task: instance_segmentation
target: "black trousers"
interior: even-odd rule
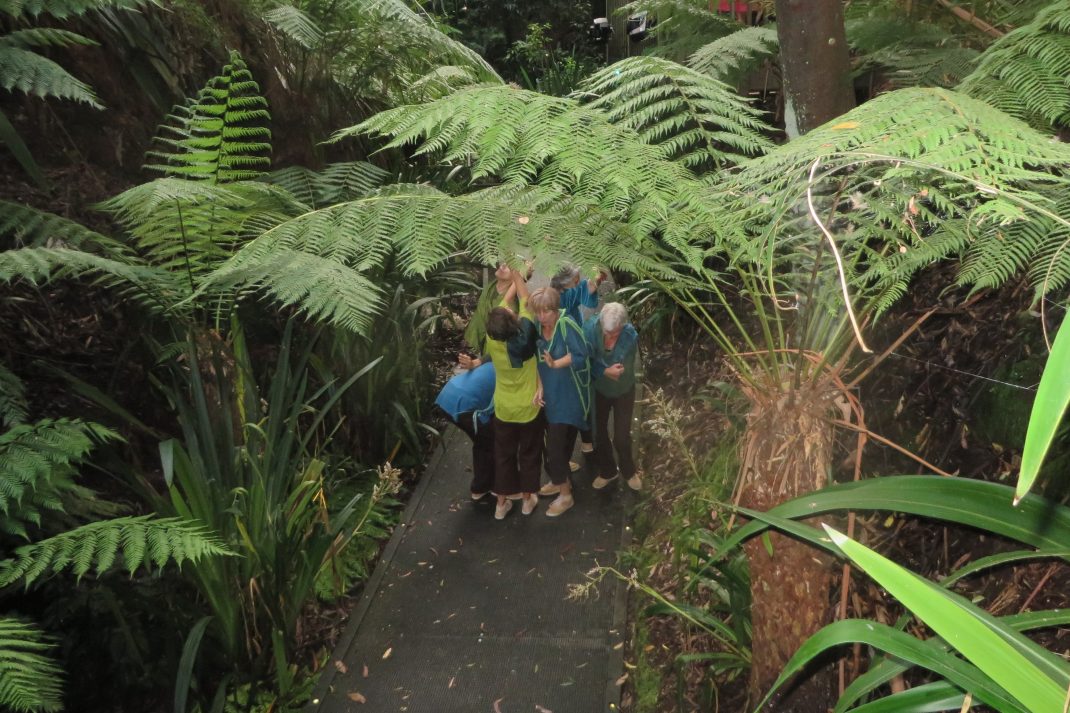
[[[494,421],[494,447],[495,457],[494,492],[500,495],[510,495],[518,493],[534,493],[540,489],[544,427],[545,423],[541,410],[536,418],[526,423],[515,423],[502,421],[495,416]]]
[[[493,489],[494,483],[495,461],[494,440],[494,427],[495,419],[491,418],[487,423],[474,424],[474,412],[466,412],[459,415],[454,422],[472,441],[472,462],[473,476],[470,487],[471,493],[485,493]]]
[[[624,478],[628,479],[635,475],[635,466],[632,454],[631,425],[635,401],[635,387],[615,399],[595,392],[595,460],[597,468],[597,474],[605,478],[611,478],[619,472]],[[609,420],[612,412],[613,427],[612,438],[609,429]],[[614,460],[614,450],[617,456]]]
[[[560,485],[567,483],[571,473],[569,462],[574,446],[578,430],[574,425],[555,423],[551,423],[546,425],[546,470],[553,484]]]

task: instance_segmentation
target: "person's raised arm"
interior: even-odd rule
[[[516,293],[520,300],[526,303],[529,297],[529,292],[526,280],[521,271],[513,270],[511,272],[514,287],[516,288]]]

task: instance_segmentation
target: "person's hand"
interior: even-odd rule
[[[604,374],[609,378],[615,381],[620,379],[624,371],[624,365],[621,363],[617,363],[606,368]]]
[[[544,350],[542,357],[543,360],[546,365],[551,368],[555,368],[555,359],[553,358],[548,350]]]
[[[458,358],[459,365],[464,369],[471,370],[476,368],[482,364],[481,360],[478,358],[474,358],[465,353],[461,353]]]
[[[543,396],[543,388],[541,382],[537,387],[535,394],[532,400],[533,405],[540,407],[544,406],[545,404]]]

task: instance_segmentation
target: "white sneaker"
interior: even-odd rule
[[[627,484],[633,491],[637,491],[641,490],[642,486],[642,482],[640,477],[637,473],[627,480]]]
[[[566,495],[562,494],[557,497],[550,505],[547,509],[546,514],[549,517],[557,517],[573,507],[574,503],[574,499],[572,495]]]
[[[601,476],[597,476],[592,483],[592,487],[597,490],[601,490],[605,488],[608,484],[617,478],[617,474],[609,478],[605,478]]]
[[[496,507],[494,516],[496,520],[503,520],[513,507],[513,502],[507,499],[503,503],[499,503]]]
[[[522,515],[530,515],[536,508],[538,504],[538,495],[532,494],[531,496],[523,499],[522,508]]]

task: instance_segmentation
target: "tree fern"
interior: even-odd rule
[[[28,410],[25,395],[25,387],[23,381],[0,363],[0,424],[6,427],[10,427],[25,420]]]
[[[93,447],[100,442],[117,438],[115,433],[97,424],[67,419],[46,419],[35,423],[15,425],[0,436],[0,532],[27,538],[26,524],[42,525],[42,511],[62,511],[64,495],[76,490],[74,482],[75,466],[83,461]]]
[[[763,26],[744,28],[705,44],[691,54],[687,61],[688,66],[717,80],[728,83],[735,83],[767,61],[776,59],[779,52],[779,42],[775,26]]]
[[[648,33],[653,40],[646,50],[649,54],[681,62],[698,48],[714,39],[736,31],[742,26],[732,17],[714,12],[707,0],[634,0],[613,11],[617,16],[626,16],[645,11],[651,19],[656,19],[657,23]],[[634,45],[634,41],[628,38],[628,42]]]
[[[652,57],[634,57],[616,63],[590,77],[576,95],[590,99],[588,106],[605,112],[611,122],[636,130],[643,141],[663,148],[665,157],[680,161],[693,170],[700,173],[738,162],[747,156],[759,154],[769,149],[773,144],[763,135],[771,129],[759,119],[761,114],[726,85],[705,75],[671,61]]]
[[[264,19],[284,35],[292,40],[305,49],[314,49],[322,42],[324,34],[322,30],[317,24],[314,19],[299,8],[289,4],[282,4],[264,14]]]
[[[78,579],[93,570],[99,575],[119,564],[131,575],[140,568],[161,568],[171,561],[180,566],[185,560],[196,561],[209,556],[224,556],[232,554],[217,538],[200,524],[179,518],[155,518],[147,516],[127,517],[91,523],[42,541],[18,547],[13,558],[0,562],[0,587],[21,583],[27,587],[44,576],[70,570]]]
[[[89,11],[108,7],[124,9],[135,9],[146,5],[149,0],[0,0],[0,11],[14,17],[49,15],[58,19],[63,19],[84,14]]]
[[[1033,21],[1007,34],[985,51],[976,70],[961,83],[959,90],[984,100],[1012,115],[1023,119],[1038,127],[1070,126],[1070,0],[1056,0],[1039,12]]]
[[[298,166],[291,166],[268,174],[264,180],[282,188],[295,198],[313,208],[319,208],[367,195],[384,183],[389,176],[383,169],[362,161],[355,161],[330,164],[321,171],[314,171]]]
[[[56,647],[37,627],[15,618],[0,616],[0,708],[18,713],[33,713],[59,711],[63,709],[62,696],[63,671],[49,654]]]
[[[26,48],[10,35],[0,37],[0,86],[9,91],[19,91],[42,98],[54,97],[82,102],[98,109],[103,108],[89,86],[74,77],[54,61]]]
[[[258,178],[270,162],[270,132],[264,125],[270,118],[266,100],[259,94],[259,88],[237,51],[232,51],[229,64],[224,67],[222,73],[208,82],[197,98],[186,106],[178,106],[162,126],[156,141],[163,149],[148,152],[148,157],[156,161],[147,164],[147,168],[169,175],[204,181],[213,184]]]
[[[19,203],[0,200],[0,238],[6,238],[2,247],[49,247],[88,248],[100,251],[113,257],[130,254],[123,244],[69,219]]]

